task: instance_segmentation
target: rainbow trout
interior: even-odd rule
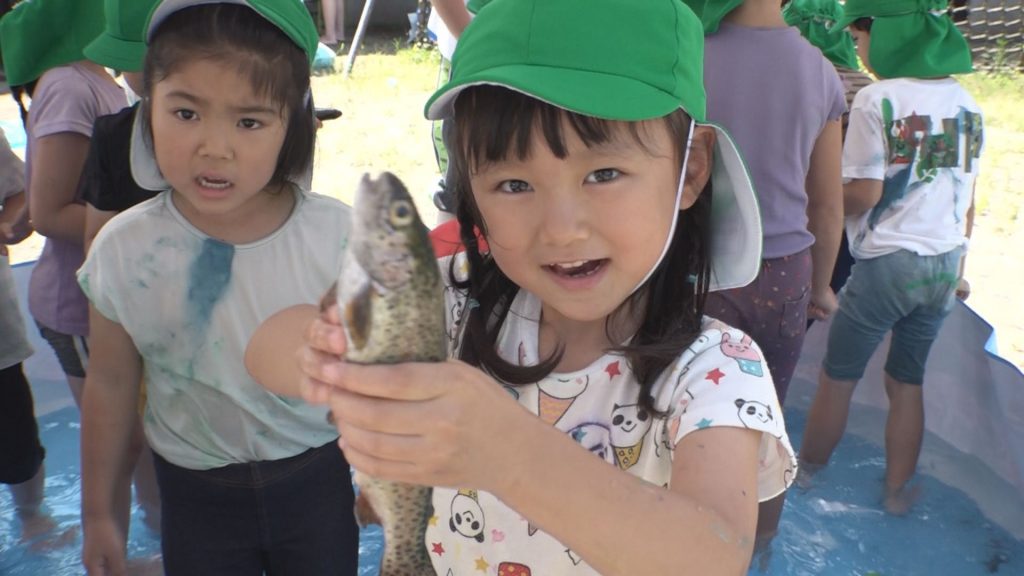
[[[351,230],[337,287],[337,298],[347,338],[346,361],[367,364],[385,364],[407,362],[443,361],[446,357],[445,319],[441,278],[426,228],[419,217],[411,197],[401,181],[389,172],[374,180],[364,174],[355,198]],[[432,514],[432,488],[380,480],[357,472],[354,479],[360,490],[355,512],[360,525],[379,523],[383,528],[386,543],[379,576],[436,576],[424,541],[428,523]]]

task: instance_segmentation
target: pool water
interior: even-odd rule
[[[791,576],[813,575],[860,576],[896,576],[933,575],[968,576],[993,574],[1024,575],[1024,543],[987,520],[968,496],[924,474],[919,475],[922,497],[906,517],[894,517],[883,512],[880,503],[885,454],[875,443],[847,434],[837,450],[832,464],[816,475],[810,489],[791,488],[773,554],[751,568],[750,575]],[[73,407],[59,410],[40,418],[42,440],[47,450],[46,505],[63,530],[79,524],[79,426],[77,410]],[[79,559],[81,533],[71,545],[48,551],[32,551],[18,541],[19,529],[9,491],[0,488],[0,574],[7,576],[69,576],[83,574]],[[159,553],[159,543],[143,525],[137,509],[133,513],[128,556],[145,559]],[[379,528],[365,530],[361,545],[360,576],[376,575],[382,543]],[[806,414],[788,409],[786,415],[794,446],[800,445]],[[942,441],[929,435],[924,450]],[[970,457],[963,456],[962,466],[971,466]],[[873,414],[881,426],[885,414]]]

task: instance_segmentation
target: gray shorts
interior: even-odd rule
[[[839,309],[831,325],[823,368],[826,374],[835,380],[856,381],[862,377],[867,363],[886,333],[892,331],[891,344],[885,368],[886,373],[899,382],[918,385],[923,383],[926,359],[944,321],[954,306],[962,248],[958,248],[949,252],[933,256],[921,256],[905,250],[870,259],[858,260],[854,265],[849,279],[839,296]]]
[[[37,323],[41,335],[50,345],[54,352],[63,371],[67,376],[81,378],[85,378],[88,361],[88,346],[87,337],[62,333],[51,329]]]

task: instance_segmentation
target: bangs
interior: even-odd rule
[[[454,102],[457,148],[471,171],[490,163],[508,160],[522,161],[529,159],[534,130],[540,130],[545,144],[553,155],[564,160],[569,152],[566,142],[565,127],[569,126],[587,148],[613,143],[627,136],[651,155],[659,153],[648,145],[648,130],[657,122],[665,121],[675,144],[674,152],[680,164],[690,119],[681,109],[661,119],[633,122],[602,119],[571,112],[508,88],[490,85],[467,87]]]

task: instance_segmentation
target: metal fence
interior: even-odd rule
[[[970,42],[976,67],[981,69],[996,70],[1024,70],[1024,0],[952,0],[953,18]]]

